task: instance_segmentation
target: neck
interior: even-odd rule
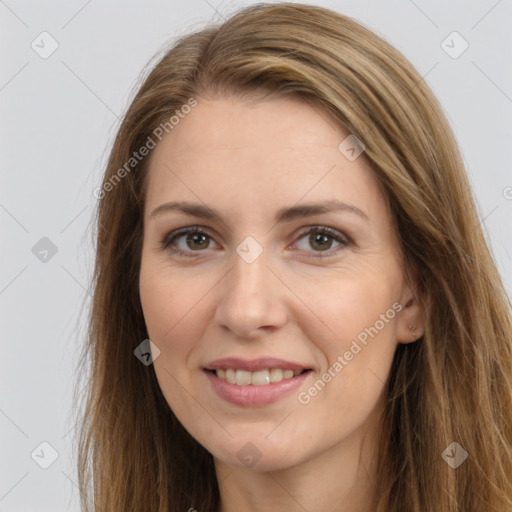
[[[315,457],[292,467],[278,468],[273,471],[259,471],[231,466],[215,458],[215,465],[221,500],[218,512],[237,512],[241,510],[249,512],[261,512],[271,510],[275,512],[295,511],[322,512],[333,510],[341,512],[370,512],[375,510],[372,486],[376,476],[378,440],[375,429],[371,431],[359,429],[350,436]]]

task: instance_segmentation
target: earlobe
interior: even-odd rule
[[[420,304],[418,299],[409,288],[408,290],[405,303],[398,319],[397,332],[397,340],[399,343],[406,344],[417,341],[424,333],[424,316],[423,309]]]
[[[423,335],[417,333],[416,330],[417,327],[414,325],[412,324],[407,327],[409,328],[410,340],[408,341],[400,341],[399,339],[400,342],[405,344],[407,343],[411,343],[415,341],[421,337]]]

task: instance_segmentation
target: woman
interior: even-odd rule
[[[84,510],[208,511],[257,510],[319,510],[399,512],[512,510],[512,329],[510,303],[484,239],[458,149],[439,105],[424,81],[398,51],[353,20],[323,8],[285,3],[247,7],[222,24],[182,38],[157,64],[141,85],[120,127],[100,190],[94,296],[86,357],[92,368],[79,447],[79,470]]]

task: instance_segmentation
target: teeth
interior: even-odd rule
[[[283,374],[283,370],[279,369],[271,369],[269,373],[269,378],[271,383],[278,382],[282,380],[283,380],[284,375]]]
[[[270,378],[269,371],[267,370],[262,370],[260,371],[254,372],[252,373],[250,378],[251,384],[256,385],[266,385],[270,383]],[[248,372],[246,373],[250,373],[252,372]]]
[[[240,386],[243,386],[251,384],[251,372],[247,371],[240,370],[236,370],[236,384]]]
[[[226,380],[226,381],[232,384],[235,384],[236,382],[236,374],[235,370],[231,369],[227,369],[229,370],[226,370],[226,376],[225,374]],[[219,377],[220,377],[218,374],[216,375]]]
[[[262,370],[253,372],[242,370],[229,369],[225,370],[221,369],[216,370],[217,377],[230,383],[242,386],[253,385],[259,386],[266,385],[288,379],[300,374],[302,371],[285,370],[275,368],[268,370]]]

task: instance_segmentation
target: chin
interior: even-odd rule
[[[257,438],[256,436],[247,436],[242,439],[232,440],[229,446],[217,446],[213,449],[207,448],[216,460],[228,465],[242,469],[246,469],[260,472],[275,471],[282,470],[297,465],[305,459],[307,455],[298,453],[291,447],[279,442],[278,446],[266,439]],[[302,442],[298,445],[304,445]]]

